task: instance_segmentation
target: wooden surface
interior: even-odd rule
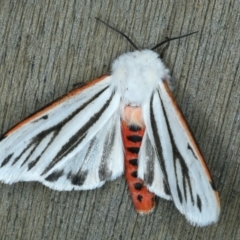
[[[124,1],[110,0],[104,1],[60,0],[56,1],[50,0],[15,0],[11,1],[0,1],[0,130],[1,134],[27,116],[76,86],[109,72],[112,61],[122,53],[133,50],[132,46],[121,36],[95,20],[94,17],[98,17],[127,33],[139,47],[149,48],[167,37],[177,36],[198,30],[198,34],[180,40],[172,41],[163,58],[173,77],[177,79],[174,95],[185,116],[206,160],[220,195],[222,210],[218,224],[203,228],[191,226],[177,210],[173,203],[158,198],[156,210],[148,216],[137,215],[132,205],[124,178],[109,182],[97,190],[77,192],[60,192],[54,191],[38,183],[19,183],[12,185],[0,184],[1,195],[0,200],[0,239],[140,239],[240,239],[240,93],[239,45],[240,41],[239,15],[240,2],[236,0],[218,0],[180,1],[158,0],[148,1],[130,0]]]

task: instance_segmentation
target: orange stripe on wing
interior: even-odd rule
[[[49,104],[35,113],[31,115],[21,122],[16,125],[6,133],[5,132],[4,136],[8,136],[15,131],[20,128],[24,125],[38,117],[57,106],[66,100],[80,93],[87,88],[93,86],[99,82],[105,79],[109,75],[105,75],[101,77],[94,80],[79,88],[73,90]]]
[[[176,111],[178,118],[180,121],[184,129],[187,134],[192,145],[196,154],[202,165],[206,175],[209,180],[212,185],[213,183],[212,178],[210,174],[210,172],[200,151],[192,134],[190,131],[186,121],[177,104],[173,97],[172,92],[171,92],[167,83],[167,81],[163,81],[163,84],[164,88],[170,99],[172,104]],[[220,207],[220,201],[219,196],[217,191],[215,189],[215,193],[216,197]]]

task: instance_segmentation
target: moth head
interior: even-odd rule
[[[151,96],[152,92],[158,87],[159,82],[165,79],[169,79],[169,70],[167,69],[157,53],[151,50],[137,50],[135,51],[126,53],[120,56],[113,62],[111,74],[112,80],[112,87],[122,96],[122,100],[126,105],[137,106],[141,106],[144,101]]]
[[[156,90],[160,81],[165,80],[169,83],[170,78],[169,71],[165,66],[158,54],[153,51],[164,44],[176,39],[179,39],[193,34],[197,32],[195,32],[181,36],[176,37],[167,39],[157,44],[150,50],[140,50],[136,45],[127,35],[103,21],[96,17],[96,19],[104,24],[108,27],[117,32],[127,39],[130,44],[136,49],[134,52],[129,52],[122,55],[115,60],[112,66],[112,79],[113,77],[112,86],[116,92],[117,90],[120,95],[124,104],[134,106],[141,106],[144,101],[149,98],[153,91]]]

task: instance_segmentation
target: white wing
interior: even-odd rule
[[[58,190],[73,190],[90,189],[101,186],[107,180],[114,179],[123,173],[123,154],[120,124],[119,108],[120,98],[109,86],[112,77],[104,77],[95,81],[85,87],[72,91],[64,97],[20,123],[15,127],[4,135],[0,143],[0,180],[9,184],[20,181],[39,181],[51,188]]]
[[[156,154],[160,164],[163,177],[172,199],[179,210],[191,223],[201,226],[207,225],[217,221],[220,211],[218,194],[214,189],[211,178],[203,159],[176,104],[173,99],[166,83],[164,82],[159,84],[159,89],[153,93],[150,100],[150,104],[145,104],[143,107],[143,115],[146,126],[146,130],[153,147],[155,151],[152,155]],[[155,190],[151,188],[152,191],[161,196],[157,188]]]
[[[168,187],[161,169],[157,155],[150,141],[147,130],[145,131],[140,150],[139,154],[138,171],[138,177],[143,180],[148,189],[152,192],[161,197],[168,200],[171,200],[171,195],[168,189]]]

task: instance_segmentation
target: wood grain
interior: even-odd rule
[[[78,192],[59,192],[51,190],[38,183],[19,183],[12,185],[0,184],[1,197],[0,202],[0,239],[154,239],[240,239],[240,85],[239,52],[240,32],[239,24],[240,18],[240,2],[236,0],[191,1],[183,0],[144,1],[136,0],[119,1],[115,0],[99,1],[75,0],[49,0],[35,1],[12,0],[14,1],[1,1],[0,16],[0,128],[1,134],[36,110],[74,88],[75,84],[80,84],[110,72],[112,61],[122,53],[133,50],[132,46],[120,35],[96,21],[94,17],[99,17],[126,33],[140,48],[151,48],[166,37],[172,37],[198,30],[198,34],[171,42],[169,47],[164,53],[163,58],[173,77],[177,79],[174,95],[193,132],[210,169],[221,199],[222,212],[218,223],[205,228],[192,227],[177,210],[171,202],[158,199],[156,208],[152,214],[145,216],[138,215],[134,209],[123,177],[104,185],[101,189]]]

